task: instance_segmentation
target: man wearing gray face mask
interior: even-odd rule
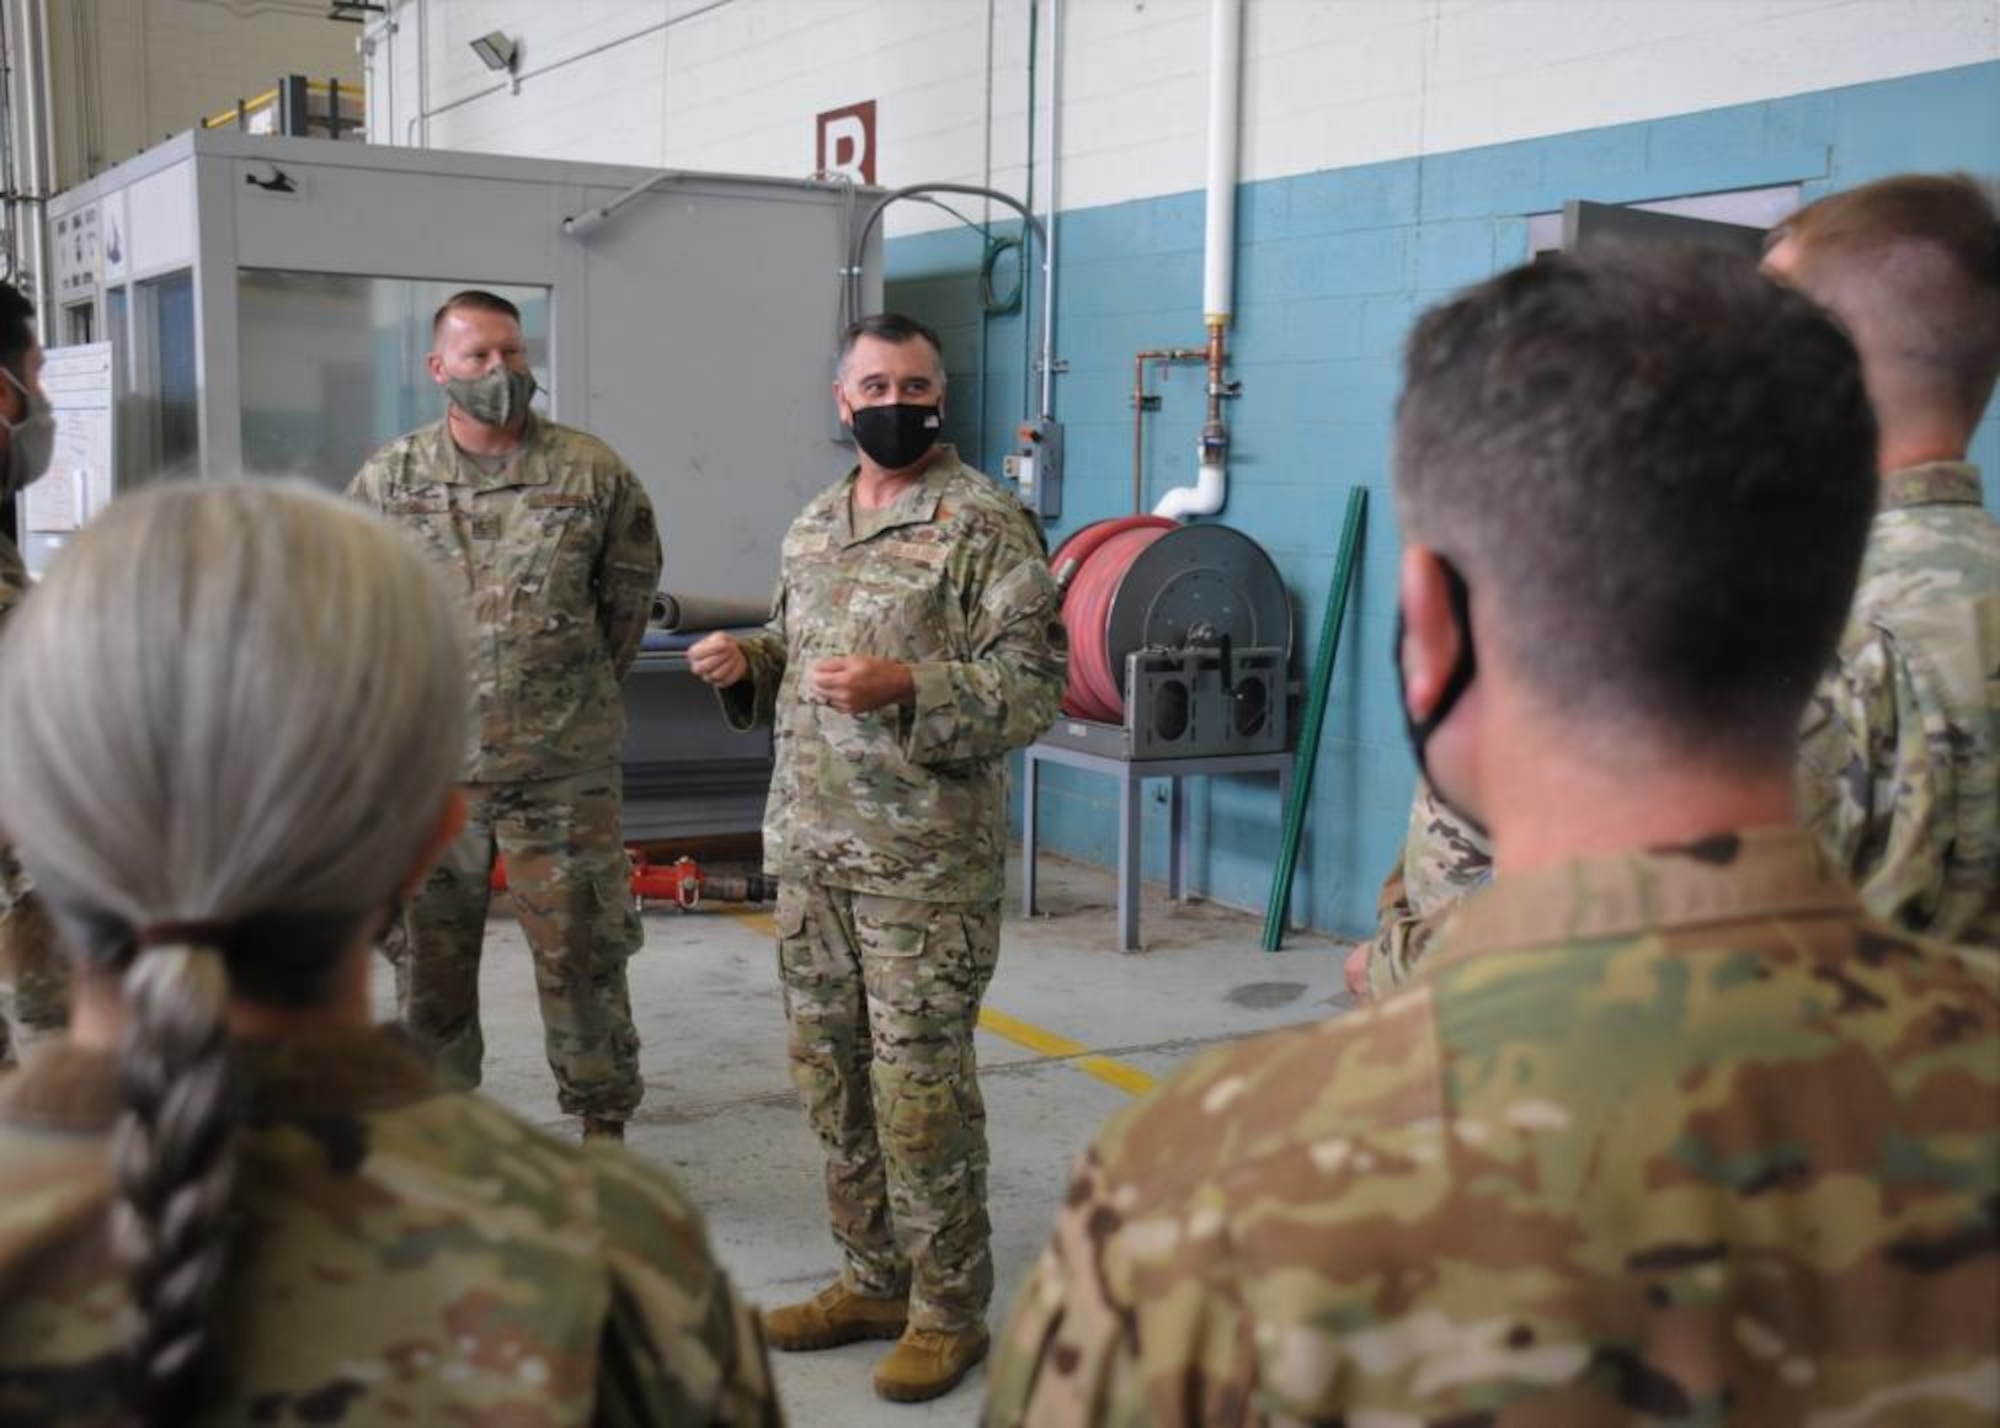
[[[13,1063],[31,1045],[59,1033],[67,1021],[67,964],[58,947],[53,927],[9,849],[0,843],[0,1067]],[[12,286],[0,281],[0,504],[8,504],[46,472],[52,455],[55,422],[39,381],[45,358],[33,328],[33,306]],[[28,575],[18,547],[0,530],[0,627],[28,590]]]
[[[549,1061],[564,1111],[582,1118],[585,1138],[619,1138],[643,1091],[624,963],[642,941],[622,842],[619,754],[624,731],[619,682],[638,652],[660,573],[661,550],[648,495],[620,457],[596,437],[542,418],[528,405],[536,389],[516,307],[498,295],[473,289],[453,296],[437,311],[428,368],[448,403],[444,419],[390,443],[367,461],[348,493],[410,531],[446,569],[473,635],[472,712],[462,770],[470,802],[467,826],[410,905],[400,939],[391,939],[401,1016],[436,1051],[445,1080],[467,1090],[480,1084],[483,1045],[478,1002],[478,973],[493,863],[504,856],[513,907],[531,946]]]

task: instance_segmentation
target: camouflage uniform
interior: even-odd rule
[[[5,846],[0,846],[0,1066],[11,1064],[24,1050],[60,1031],[67,1023],[68,967],[54,928],[22,869]],[[29,580],[19,549],[0,534],[0,627],[28,590]]]
[[[1988,953],[1914,940],[1873,921],[1803,828],[1774,828],[1503,878],[1460,908],[1417,984],[1380,1007],[1257,1039],[1200,1059],[1110,1126],[1086,1157],[991,1368],[989,1428],[1270,1423],[1377,1425],[1791,1424],[1990,1425],[2000,1408],[2000,1057],[2000,964]]]
[[[236,1252],[212,1335],[203,1423],[623,1425],[774,1425],[781,1421],[757,1324],[715,1262],[700,1215],[666,1176],[618,1147],[560,1144],[481,1098],[437,1091],[421,1058],[389,1032],[326,1031],[278,1045],[242,1045],[255,1095],[238,1171]],[[58,1041],[0,1089],[0,1424],[112,1424],[121,1378],[124,1284],[109,1246],[110,1134],[117,1108],[115,1058]]]
[[[1925,935],[2000,948],[2000,529],[1984,509],[1978,470],[1962,463],[1936,463],[1885,474],[1854,603],[1836,658],[1805,712],[1796,790],[1801,813],[1877,917]],[[1431,937],[1458,900],[1490,877],[1490,846],[1420,787],[1401,866],[1384,884],[1380,926],[1369,951],[1370,990],[1377,999],[1409,980]]]
[[[910,1290],[912,1326],[953,1331],[980,1321],[992,1290],[985,1194],[987,1152],[972,1040],[980,1003],[997,957],[1006,828],[1004,753],[1035,739],[1053,721],[1064,685],[1066,645],[1039,532],[1009,497],[944,446],[917,483],[881,512],[852,513],[853,475],[813,500],[785,537],[781,583],[769,629],[743,642],[750,676],[721,694],[734,727],[775,724],[776,765],[765,822],[765,866],[782,880],[777,914],[793,1076],[826,1155],[830,1214],[852,1288],[882,1297]],[[916,701],[854,717],[806,699],[806,675],[820,658],[852,654],[894,658],[912,667]]]
[[[1801,809],[1874,912],[1885,920],[1932,936],[2000,948],[2000,528],[1983,507],[1978,470],[1962,463],[1936,463],[1885,474],[1854,605],[1833,669],[1817,690],[1806,717],[1799,783]]]
[[[466,830],[449,847],[410,910],[405,947],[395,960],[399,1008],[435,1050],[447,1083],[465,1090],[479,1084],[484,1045],[478,1007],[478,954],[486,922],[495,852],[504,852],[510,902],[533,952],[547,1054],[565,1112],[623,1120],[640,1101],[639,1044],[630,1006],[625,962],[643,939],[620,834],[618,769],[613,768],[522,784],[470,784]]]
[[[521,447],[501,466],[460,453],[443,421],[399,439],[370,458],[349,492],[411,531],[437,559],[463,600],[472,650],[473,715],[463,769],[472,804],[468,826],[410,906],[401,946],[391,943],[403,1016],[438,1051],[447,1077],[457,1087],[478,1085],[482,1050],[476,994],[490,875],[496,852],[506,858],[509,892],[533,952],[548,1053],[565,1112],[622,1121],[643,1094],[624,965],[644,936],[631,900],[620,827],[621,678],[636,656],[658,581],[662,554],[650,504],[640,483],[610,448],[590,435],[531,416]]]
[[[33,895],[31,884],[9,850],[0,847],[0,1066],[5,1066],[43,1042],[60,1034],[67,1023],[69,980],[68,962],[56,931],[40,899]]]
[[[1406,840],[1397,864],[1385,880],[1378,899],[1378,927],[1367,954],[1370,999],[1379,1000],[1409,979],[1447,918],[1465,896],[1490,882],[1493,873],[1491,844],[1437,799],[1429,785],[1420,780],[1413,800]]]

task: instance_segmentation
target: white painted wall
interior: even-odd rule
[[[433,146],[712,170],[802,176],[815,169],[815,114],[867,98],[878,101],[881,183],[951,180],[1020,189],[1024,179],[1027,5],[1017,0],[830,0],[567,0],[558,14],[541,0],[397,0],[390,21],[369,27],[369,136],[375,142]],[[520,40],[519,92],[476,59],[469,40],[496,28]]]
[[[369,27],[370,138],[380,142],[798,176],[813,169],[816,113],[864,99],[878,101],[878,181],[890,186],[931,180],[987,183],[1020,194],[1026,178],[1029,0],[417,0],[393,0],[392,18]],[[1249,181],[1658,117],[2000,58],[2000,0],[1246,0],[1242,178]],[[1064,0],[1061,207],[1073,209],[1201,186],[1207,0]],[[467,42],[497,28],[521,42],[518,88],[482,67]],[[939,212],[904,204],[891,215],[892,232],[911,232],[952,222]],[[1048,100],[1045,34],[1039,107]]]

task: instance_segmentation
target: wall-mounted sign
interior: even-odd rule
[[[873,99],[821,113],[817,117],[817,145],[816,172],[823,174],[842,174],[857,182],[871,185],[876,182],[876,105]]]
[[[47,474],[25,492],[25,530],[56,535],[78,529],[111,502],[113,491],[114,451],[112,414],[115,392],[113,349],[109,342],[48,349],[40,380],[56,416],[56,448]]]
[[[99,207],[91,205],[56,220],[53,226],[56,287],[59,298],[66,301],[93,293],[98,286],[102,260],[99,239]]]

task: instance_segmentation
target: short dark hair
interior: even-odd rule
[[[1979,182],[1966,174],[1895,176],[1827,196],[1789,216],[1772,231],[1771,243],[1791,239],[1798,255],[1789,279],[1845,321],[1871,363],[1890,363],[1948,401],[1969,426],[1977,422],[2000,378],[2000,209]]]
[[[1624,728],[1720,763],[1749,767],[1791,757],[1802,707],[1831,657],[1849,605],[1876,496],[1875,427],[1855,349],[1838,325],[1808,299],[1766,279],[1741,256],[1688,244],[1607,244],[1507,272],[1426,313],[1411,336],[1397,418],[1396,497],[1405,535],[1455,561],[1493,617],[1491,638],[1540,693],[1609,730]]]
[[[490,291],[478,289],[467,289],[454,294],[439,307],[434,315],[432,331],[435,339],[446,317],[454,312],[471,311],[494,313],[511,318],[518,325],[521,321],[521,312],[514,303]]]
[[[0,364],[25,381],[24,361],[27,353],[37,342],[34,305],[11,284],[0,280]]]
[[[915,319],[896,313],[880,313],[862,317],[849,325],[842,334],[836,353],[836,370],[844,369],[845,362],[859,340],[868,337],[898,345],[919,339],[926,341],[937,355],[940,369],[943,365],[943,345],[936,331]]]

